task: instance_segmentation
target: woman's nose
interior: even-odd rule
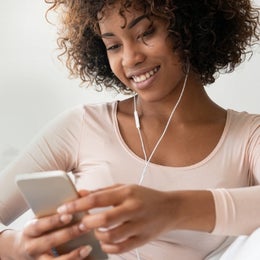
[[[135,45],[132,44],[128,46],[125,45],[123,49],[122,64],[125,67],[134,67],[139,64],[143,62],[145,59],[145,55],[143,51],[141,46],[137,44]]]

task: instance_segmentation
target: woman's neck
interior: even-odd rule
[[[211,116],[224,110],[216,105],[210,98],[207,93],[205,89],[199,80],[191,74],[188,79],[183,95],[177,108],[174,115],[175,121],[186,121],[195,120],[202,117],[213,117]],[[178,88],[163,99],[158,100],[150,102],[145,100],[143,100],[141,96],[137,97],[137,108],[140,118],[148,117],[152,117],[157,118],[161,120],[168,118],[180,95],[182,89]]]

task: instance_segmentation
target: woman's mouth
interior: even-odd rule
[[[152,70],[140,75],[136,76],[132,76],[133,81],[136,83],[140,83],[148,79],[154,75],[158,71],[159,67],[157,67]]]

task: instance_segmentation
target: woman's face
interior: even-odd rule
[[[181,63],[177,54],[173,52],[172,42],[168,36],[167,26],[165,21],[161,19],[153,17],[148,18],[142,12],[131,9],[125,12],[126,21],[118,12],[119,7],[116,5],[111,8],[106,8],[103,19],[99,23],[100,33],[107,50],[108,59],[113,72],[123,84],[139,94],[143,99],[152,100],[163,98],[163,96],[168,95],[177,87],[182,84],[184,76]]]

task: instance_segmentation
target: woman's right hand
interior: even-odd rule
[[[67,254],[62,255],[57,257],[52,254],[52,249],[66,242],[83,234],[82,230],[78,230],[78,224],[68,225],[72,221],[72,216],[68,214],[66,215],[59,215],[58,214],[51,216],[29,221],[22,231],[7,230],[0,234],[1,247],[0,260],[48,260],[52,259],[61,260],[66,260],[87,259],[87,257],[91,251],[91,247],[87,246],[87,245],[76,249]]]

